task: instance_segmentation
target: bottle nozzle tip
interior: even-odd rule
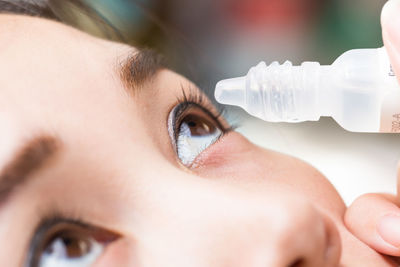
[[[222,80],[217,83],[215,91],[215,97],[218,102],[222,104],[227,104],[232,105],[243,106],[245,101],[246,79],[245,77],[234,78],[230,79]]]

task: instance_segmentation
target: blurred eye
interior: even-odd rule
[[[169,120],[173,125],[169,128],[174,128],[173,138],[173,142],[175,146],[177,154],[180,160],[184,165],[189,166],[192,164],[197,156],[221,137],[225,130],[218,121],[218,117],[213,115],[204,108],[197,104],[191,103],[186,103],[179,105],[171,112],[172,119]]]
[[[51,266],[64,267],[82,267],[91,266],[102,254],[107,244],[117,239],[117,235],[101,229],[92,227],[78,223],[60,222],[50,226],[40,227],[36,234],[32,243],[31,253],[28,266],[37,267],[47,267]]]

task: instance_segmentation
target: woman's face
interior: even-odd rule
[[[339,261],[345,266],[391,266],[386,260],[353,237],[344,227],[342,221],[345,206],[334,188],[317,170],[297,159],[257,147],[232,130],[198,89],[186,79],[159,66],[154,54],[123,45],[98,39],[63,25],[46,20],[21,16],[1,15],[0,20],[0,220],[0,235],[3,241],[0,257],[0,266],[17,266],[25,263],[44,266],[78,266],[95,262],[95,266],[161,266],[165,267],[244,266],[337,266]]]

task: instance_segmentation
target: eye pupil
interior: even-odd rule
[[[191,121],[189,122],[188,123],[189,127],[196,127],[197,124],[195,123],[197,122]]]

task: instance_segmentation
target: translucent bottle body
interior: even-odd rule
[[[263,62],[252,68],[246,76],[222,81],[217,84],[215,95],[219,103],[238,105],[252,115],[271,122],[290,122],[313,121],[317,120],[322,116],[331,116],[346,130],[358,132],[400,132],[400,88],[384,48],[377,49],[357,49],[348,51],[342,55],[330,66],[321,66],[316,62],[306,62],[299,66],[294,66],[289,62],[285,62],[282,66],[275,62],[268,66]]]

